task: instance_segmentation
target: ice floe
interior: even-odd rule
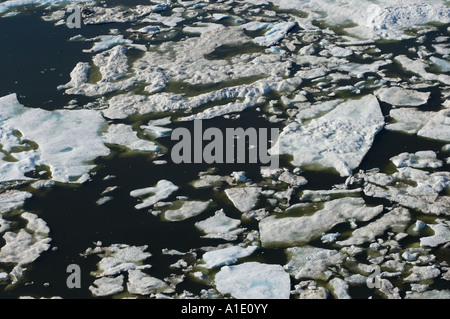
[[[195,223],[195,227],[206,234],[202,237],[209,238],[218,238],[228,240],[236,240],[238,235],[244,231],[244,229],[239,227],[241,225],[241,221],[238,219],[234,219],[229,217],[224,213],[223,209],[216,211],[214,215],[204,220]]]
[[[134,151],[149,152],[157,152],[160,148],[153,142],[141,139],[137,136],[137,132],[133,131],[132,127],[128,125],[122,124],[112,124],[108,126],[108,131],[103,135],[104,137],[105,143],[110,144],[119,145],[127,148]]]
[[[243,258],[249,256],[259,248],[256,246],[249,246],[245,248],[238,246],[230,246],[230,247],[209,251],[203,254],[202,260],[206,263],[202,264],[199,264],[200,267],[204,267],[210,269],[235,263],[238,259]]]
[[[200,214],[206,210],[210,204],[210,201],[182,201],[181,207],[177,209],[169,209],[164,212],[164,219],[168,221],[180,221],[196,216]]]
[[[438,168],[443,166],[443,162],[437,159],[437,154],[433,151],[419,151],[413,154],[409,153],[402,153],[390,159],[397,167],[403,167],[424,168]]]
[[[325,249],[309,246],[298,246],[294,247],[286,248],[286,254],[288,258],[288,262],[285,267],[290,274],[296,279],[304,279],[327,280],[332,276],[333,272],[330,268],[343,262],[346,256],[336,250]]]
[[[49,5],[58,5],[71,2],[76,3],[87,2],[92,0],[8,0],[1,3],[0,4],[0,13],[3,13],[11,9],[23,6],[32,5],[42,5],[40,6]]]
[[[257,37],[253,40],[257,43],[263,46],[271,46],[275,44],[281,40],[286,34],[290,30],[295,27],[296,24],[292,22],[281,22],[273,25],[269,25],[269,31],[265,32],[264,36]]]
[[[377,237],[383,235],[388,229],[392,229],[398,232],[404,231],[409,224],[411,219],[410,214],[408,210],[404,208],[396,208],[391,211],[385,214],[381,217],[372,222],[365,226],[360,227],[353,231],[351,237],[345,240],[341,241],[337,241],[336,244],[341,245],[360,245],[366,242],[374,242]]]
[[[402,167],[396,172],[390,175],[374,171],[366,172],[361,172],[356,175],[367,182],[364,185],[364,193],[368,196],[388,199],[408,208],[415,209],[427,214],[444,215],[449,215],[448,207],[450,200],[449,196],[440,196],[441,192],[450,186],[450,173],[446,172],[436,172],[432,173],[425,171],[409,167]]]
[[[392,39],[400,39],[408,37],[401,30],[410,27],[415,27],[432,22],[437,22],[448,23],[450,20],[448,7],[441,1],[434,1],[425,4],[418,0],[411,0],[405,1],[400,4],[394,4],[390,1],[385,0],[379,1],[375,4],[368,0],[361,1],[353,0],[344,2],[346,3],[336,2],[336,3],[324,0],[311,0],[307,1],[301,0],[272,0],[273,3],[283,9],[292,9],[302,11],[308,13],[308,17],[296,19],[300,26],[308,30],[316,30],[319,28],[312,23],[315,21],[324,21],[330,25],[341,25],[345,27],[345,31],[351,34],[356,38],[371,39],[383,38]],[[352,25],[348,26],[348,21],[352,22]]]
[[[325,202],[323,208],[310,215],[299,217],[270,216],[263,219],[259,222],[259,226],[261,241],[263,247],[282,247],[306,244],[313,240],[318,238],[337,224],[348,222],[353,219],[359,221],[369,221],[383,211],[383,206],[370,207],[366,205],[362,198],[358,198],[346,197]]]
[[[139,189],[134,190],[129,193],[133,197],[139,197],[139,198],[143,197],[142,203],[135,205],[135,209],[140,209],[147,208],[155,204],[159,201],[167,198],[174,192],[178,190],[178,186],[174,185],[172,182],[165,180],[160,180],[154,187],[150,187]]]
[[[223,294],[228,294],[237,299],[288,299],[290,292],[290,281],[289,274],[285,271],[281,265],[258,263],[260,262],[249,262],[238,265],[222,267],[215,277],[215,284],[217,289]]]
[[[292,123],[284,128],[276,145],[280,154],[288,154],[293,155],[293,164],[297,166],[311,165],[324,168],[334,168],[342,176],[349,176],[353,169],[357,168],[372,145],[375,135],[384,127],[384,117],[381,112],[377,99],[371,94],[358,100],[349,100],[337,105],[333,110],[306,125]]]
[[[390,111],[389,115],[393,120],[392,122],[388,123],[385,127],[387,130],[403,132],[409,134],[417,134],[430,120],[435,114],[434,112],[419,111],[419,110],[412,108],[397,108]]]
[[[0,214],[3,214],[19,208],[23,206],[26,200],[32,197],[32,194],[28,192],[22,191],[12,190],[11,190],[0,193]]]
[[[27,180],[24,174],[35,169],[38,165],[46,165],[50,168],[52,180],[65,183],[74,182],[82,183],[88,177],[88,173],[96,166],[88,163],[99,157],[109,155],[110,151],[104,144],[100,132],[106,121],[96,112],[92,110],[64,110],[48,111],[41,109],[24,107],[18,101],[15,94],[0,98],[1,109],[0,114],[2,134],[10,137],[15,143],[2,146],[4,150],[10,152],[14,146],[19,146],[21,141],[26,140],[35,142],[39,148],[12,154],[19,161],[13,162],[2,162],[0,170],[8,180]],[[21,138],[13,136],[14,131],[20,132]],[[11,171],[16,173],[11,177]],[[89,144],[85,143],[88,139]]]
[[[229,188],[225,190],[227,196],[237,209],[241,211],[241,212],[245,212],[250,210],[256,206],[259,197],[262,190],[260,187],[249,186],[247,187],[239,187]]]
[[[395,106],[419,106],[425,104],[428,100],[431,94],[430,92],[420,92],[416,91],[393,86],[394,87],[384,88],[376,91],[375,94],[381,101],[388,103]]]

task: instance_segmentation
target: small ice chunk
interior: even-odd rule
[[[142,203],[136,205],[135,208],[138,209],[146,208],[153,205],[159,201],[165,199],[179,188],[171,182],[166,180],[161,180],[153,187],[144,188],[131,191],[130,194],[133,197],[140,197],[152,194],[154,194],[149,197],[144,199]]]
[[[225,192],[230,201],[233,203],[236,208],[242,212],[250,211],[257,203],[260,194],[263,188],[252,186],[248,187],[238,187],[226,189]]]

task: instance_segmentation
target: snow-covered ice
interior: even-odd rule
[[[342,176],[349,176],[353,169],[357,168],[372,145],[375,135],[384,127],[384,117],[381,112],[377,99],[371,94],[360,99],[346,101],[336,106],[333,110],[319,118],[312,120],[308,125],[290,124],[284,128],[274,149],[278,149],[280,154],[286,154],[293,155],[293,164],[297,166],[311,165],[324,168],[334,168]]]
[[[245,212],[251,210],[257,203],[259,197],[262,190],[260,187],[249,186],[247,187],[239,187],[229,188],[225,190],[227,196],[237,209],[241,211],[241,212]]]
[[[382,212],[383,206],[368,207],[362,198],[344,197],[346,198],[337,199],[330,201],[324,203],[324,207],[313,214],[300,217],[293,217],[271,216],[262,219],[259,224],[260,237],[263,247],[282,247],[299,245],[308,243],[312,240],[316,239],[336,225],[354,219],[358,221],[369,221]]]
[[[133,151],[148,152],[157,152],[160,148],[153,142],[141,139],[138,137],[137,132],[133,131],[132,127],[128,125],[122,124],[112,124],[108,126],[108,131],[103,135],[104,137],[105,143],[117,145],[127,148]]]
[[[199,264],[199,266],[204,267],[210,269],[226,265],[229,265],[237,262],[239,258],[241,258],[249,256],[259,248],[256,246],[249,246],[245,248],[238,246],[230,246],[230,247],[209,251],[203,254],[202,258],[205,263],[203,264]]]
[[[218,290],[223,294],[229,294],[237,299],[288,299],[290,292],[290,279],[288,274],[281,265],[271,264],[267,264],[256,262],[247,262],[242,264],[231,266],[225,266],[215,275],[215,284]]]
[[[419,106],[425,104],[428,100],[431,94],[430,92],[420,92],[413,90],[406,89],[399,87],[394,86],[387,88],[383,88],[376,91],[375,94],[381,101],[388,103],[395,106]]]
[[[147,208],[153,205],[159,201],[167,198],[174,192],[178,190],[178,186],[174,185],[172,182],[165,180],[160,180],[154,187],[150,187],[139,189],[134,190],[129,193],[133,197],[144,197],[141,203],[135,206],[136,209],[140,209]]]
[[[96,166],[89,163],[98,157],[109,155],[110,151],[104,144],[100,133],[106,122],[95,110],[64,110],[48,111],[41,109],[24,107],[19,103],[15,94],[0,98],[0,126],[2,133],[2,142],[7,136],[10,143],[2,146],[5,151],[10,151],[15,146],[20,145],[20,141],[25,139],[36,142],[39,148],[13,154],[18,162],[1,162],[0,170],[3,180],[27,180],[24,174],[34,169],[40,165],[48,165],[54,181],[66,183],[73,182],[81,183],[87,179],[88,173]],[[13,135],[13,131],[18,131],[23,135],[19,138]]]
[[[409,153],[402,153],[396,156],[391,158],[391,161],[398,167],[404,167],[425,168],[438,168],[443,166],[443,162],[437,158],[437,154],[433,151],[419,151],[413,154]]]
[[[198,215],[205,211],[209,206],[211,201],[191,201],[187,200],[182,202],[181,207],[176,209],[170,209],[164,212],[164,219],[168,221],[181,221]]]
[[[202,237],[209,238],[220,238],[230,240],[236,240],[238,235],[245,229],[239,228],[242,222],[238,219],[234,219],[229,217],[224,213],[223,209],[216,211],[214,215],[204,220],[195,223],[195,227],[206,234]]]

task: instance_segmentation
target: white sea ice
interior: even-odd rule
[[[305,279],[328,280],[332,273],[329,267],[333,267],[342,263],[345,259],[345,255],[337,251],[309,246],[294,246],[286,249],[286,254],[288,258],[288,262],[285,267],[290,274],[296,279]]]
[[[32,197],[32,194],[28,192],[15,190],[10,190],[2,193],[0,193],[0,214],[3,214],[19,208],[22,207],[27,199]]]
[[[338,299],[351,299],[351,297],[349,294],[349,290],[348,292],[349,287],[348,283],[342,279],[337,277],[336,277],[332,279],[327,283],[330,285],[330,290],[333,295]]]
[[[417,282],[430,279],[434,279],[440,275],[440,271],[435,264],[431,266],[413,266],[411,273],[408,277],[404,278],[405,283],[406,282]]]
[[[226,195],[236,208],[242,212],[245,212],[250,210],[256,205],[261,192],[263,188],[252,186],[246,187],[238,187],[230,188],[225,190]]]
[[[285,271],[281,265],[258,263],[260,262],[249,262],[238,265],[222,267],[215,277],[215,283],[217,290],[223,294],[228,294],[237,299],[289,299],[290,291],[290,281],[289,274]]]
[[[439,22],[446,23],[450,22],[450,9],[448,6],[439,4],[419,3],[418,4],[414,4],[398,6],[381,7],[377,5],[370,5],[367,9],[368,14],[367,19],[367,24],[375,30],[387,30],[387,31],[412,27],[432,22]]]
[[[300,198],[303,201],[310,201],[314,202],[327,201],[335,198],[360,194],[363,191],[360,187],[355,189],[342,189],[320,190],[304,190]]]
[[[137,132],[133,131],[132,127],[128,125],[122,124],[110,124],[106,133],[103,135],[105,143],[110,144],[119,145],[127,148],[133,151],[148,152],[155,152],[160,150],[159,146],[154,143],[153,142],[141,139],[137,136]]]
[[[160,14],[156,13],[152,13],[142,20],[142,22],[147,23],[155,23],[162,24],[169,27],[174,27],[179,23],[183,21],[184,19],[179,13],[175,13],[170,16],[164,16]]]
[[[370,207],[366,205],[363,199],[358,197],[346,197],[325,202],[323,208],[311,215],[307,215],[299,217],[268,216],[260,221],[259,226],[261,243],[263,247],[284,247],[305,244],[315,239],[319,238],[322,234],[327,232],[333,227],[338,224],[348,222],[351,220],[362,221],[369,221],[383,211],[383,206]]]
[[[450,242],[450,228],[449,230],[450,223],[447,221],[442,221],[436,224],[428,224],[429,227],[434,231],[434,235],[420,238],[420,242],[421,246],[425,246],[434,247]]]
[[[346,32],[351,34],[358,39],[376,39],[380,38],[395,39],[407,38],[403,31],[405,28],[417,26],[432,22],[437,22],[448,23],[450,20],[448,7],[442,0],[432,0],[425,3],[420,0],[405,0],[400,3],[392,3],[392,1],[384,0],[377,1],[375,5],[371,0],[350,0],[343,2],[333,2],[325,0],[272,0],[273,4],[283,9],[289,9],[298,10],[309,14],[304,18],[297,17],[296,20],[301,27],[311,30],[318,29],[312,22],[319,21],[323,21],[332,26],[343,25]],[[348,26],[351,21],[352,25]]]
[[[368,182],[364,184],[364,193],[368,196],[388,199],[405,207],[421,211],[428,214],[443,215],[449,215],[448,209],[450,201],[450,197],[439,194],[450,186],[450,173],[446,172],[436,172],[432,173],[409,167],[400,167],[396,173],[389,175],[383,173],[365,172],[358,173],[358,177]]]
[[[284,37],[291,29],[295,27],[296,24],[293,22],[281,22],[271,25],[268,26],[269,30],[262,36],[254,38],[254,42],[255,42],[260,45],[265,46],[271,46],[277,43],[284,38]]]
[[[64,110],[48,111],[41,109],[24,107],[19,103],[15,94],[0,98],[0,128],[5,135],[14,136],[13,132],[18,131],[22,134],[21,138],[15,137],[16,145],[3,146],[4,151],[11,151],[12,147],[19,145],[20,139],[30,140],[38,144],[39,148],[13,154],[18,162],[0,162],[0,171],[2,176],[7,176],[11,179],[26,180],[24,173],[31,171],[41,164],[49,166],[52,176],[52,180],[65,183],[73,182],[80,183],[86,181],[88,174],[95,166],[89,163],[98,157],[109,155],[110,151],[104,144],[100,132],[106,122],[95,110]],[[10,176],[11,172],[15,172],[14,176]]]
[[[198,266],[210,269],[222,266],[237,263],[238,259],[243,258],[249,256],[255,252],[259,248],[256,246],[249,246],[245,248],[238,246],[230,246],[230,247],[209,251],[204,253],[202,259],[206,263],[198,264]]]
[[[166,180],[160,180],[154,187],[150,187],[134,190],[129,193],[133,197],[144,197],[147,195],[152,194],[152,195],[143,199],[142,203],[136,205],[135,208],[137,209],[141,209],[149,207],[153,205],[159,201],[165,199],[179,188],[171,182]]]
[[[448,290],[430,290],[422,292],[416,292],[405,295],[405,299],[429,299],[433,300],[440,299],[450,299],[450,290],[446,289]]]
[[[429,58],[431,62],[438,67],[441,72],[446,73],[450,72],[450,62],[446,60],[444,60],[433,56]]]
[[[399,207],[385,214],[381,217],[370,223],[364,226],[360,227],[353,231],[351,236],[347,239],[342,241],[337,241],[336,244],[344,246],[356,245],[360,245],[366,242],[374,242],[377,236],[381,236],[389,229],[397,231],[403,231],[407,227],[410,220],[410,215],[408,210],[404,208]]]
[[[76,3],[77,2],[87,2],[92,0],[8,0],[1,3],[0,4],[0,13],[3,13],[13,8],[29,5],[42,5],[40,6],[49,5],[57,5],[70,2]]]
[[[91,49],[83,50],[83,52],[90,53],[98,52],[106,50],[111,48],[117,45],[128,44],[132,44],[131,40],[126,39],[125,40],[123,35],[102,35],[104,36],[99,36],[92,39],[89,39],[89,41],[96,41]]]
[[[164,219],[168,221],[181,221],[198,215],[205,211],[210,205],[210,201],[183,201],[181,207],[177,209],[171,209],[164,212]]]
[[[110,49],[97,54],[93,58],[93,63],[98,67],[100,72],[102,76],[101,82],[107,82],[116,81],[124,77],[128,69],[128,59],[126,55],[127,47],[122,45],[118,45]]]
[[[120,275],[116,277],[102,277],[95,280],[92,285],[89,286],[89,289],[94,296],[101,297],[107,296],[114,295],[124,290],[123,284],[124,280],[124,275]]]
[[[269,151],[272,155],[277,149],[280,154],[286,154],[293,155],[293,164],[299,167],[309,165],[325,168],[335,168],[341,176],[350,176],[353,169],[357,168],[372,145],[375,135],[384,127],[384,118],[377,100],[372,94],[359,99],[346,101],[338,105],[331,111],[323,116],[312,120],[307,126],[294,123],[290,124],[284,128],[274,148]]]
[[[127,289],[129,293],[143,295],[148,295],[158,293],[172,293],[176,291],[163,281],[157,278],[151,276],[147,274],[140,270],[134,269],[136,270],[128,270],[128,276]]]
[[[384,127],[388,130],[403,132],[409,134],[417,134],[425,125],[436,114],[433,112],[420,111],[413,108],[397,108],[391,110],[389,114],[391,118],[393,118],[395,122],[389,123]]]
[[[444,141],[450,141],[450,109],[443,109],[433,115],[427,123],[418,131],[417,135],[424,137]]]
[[[4,234],[3,238],[6,244],[0,249],[0,263],[13,263],[20,266],[29,264],[35,261],[42,253],[50,248],[50,243],[51,239],[45,236],[35,235],[22,228],[17,233],[9,231]]]
[[[144,131],[144,132],[152,137],[156,138],[160,137],[165,136],[170,132],[173,130],[165,127],[163,126],[171,123],[170,117],[165,118],[156,120],[150,120],[148,124],[146,125],[142,125],[141,127]]]
[[[418,106],[426,104],[431,94],[430,92],[421,92],[400,87],[393,86],[393,87],[378,89],[380,90],[375,91],[375,95],[382,101],[390,104],[396,106]]]
[[[444,74],[437,74],[431,73],[427,71],[428,66],[423,59],[419,59],[413,60],[404,55],[398,55],[393,59],[397,62],[406,70],[411,72],[415,74],[425,80],[430,81],[438,81],[443,83],[450,86],[450,75]]]
[[[100,262],[97,264],[98,268],[97,271],[92,273],[95,277],[115,276],[127,271],[137,269],[144,269],[152,266],[142,263],[153,254],[146,252],[148,246],[132,246],[124,244],[114,244],[107,247],[102,247],[98,246],[92,249],[92,248],[87,249],[84,255],[98,254],[101,258]]]
[[[443,162],[437,158],[437,154],[433,151],[419,151],[413,154],[405,152],[391,158],[390,160],[398,167],[404,167],[425,168],[438,168],[443,166]]]
[[[342,65],[337,67],[337,70],[347,72],[348,74],[357,78],[364,78],[367,73],[374,73],[378,71],[381,67],[391,64],[393,62],[392,61],[388,59],[386,60],[381,60],[368,64],[364,64],[352,62],[347,63],[343,64]]]
[[[233,240],[237,239],[237,235],[241,233],[245,229],[239,228],[242,222],[238,219],[234,219],[229,217],[224,213],[223,209],[216,211],[214,215],[204,220],[195,223],[195,227],[207,235],[202,237],[209,238],[220,238],[229,240]]]

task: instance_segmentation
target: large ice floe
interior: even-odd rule
[[[12,0],[0,2],[0,15],[13,19],[23,5],[36,5],[43,10],[43,23],[54,23],[56,28],[64,28],[69,5],[76,2],[80,7],[84,26],[67,43],[79,48],[82,59],[73,61],[56,93],[74,100],[53,110],[22,106],[14,93],[0,98],[0,294],[23,283],[30,276],[30,281],[11,294],[21,295],[30,285],[34,294],[39,290],[31,280],[40,274],[32,267],[44,253],[43,264],[63,253],[65,260],[83,257],[83,269],[90,272],[81,293],[90,298],[218,298],[279,299],[298,298],[343,299],[354,298],[449,298],[450,196],[450,115],[449,38],[450,8],[444,0],[404,0],[400,2],[361,0],[152,1],[142,4],[49,0]],[[232,121],[237,125],[271,124],[281,131],[269,153],[280,156],[279,168],[230,169],[226,167],[174,167],[166,157],[171,130],[199,119],[220,127]],[[81,256],[67,256],[64,240],[54,247],[49,226],[58,227],[57,215],[48,226],[39,211],[40,199],[55,191],[73,190],[73,182],[79,187],[98,191],[91,204],[74,191],[70,195],[92,208],[89,222],[103,228],[82,235],[96,244],[89,248],[70,242]],[[105,222],[105,212],[113,220],[123,217],[128,221],[115,226]],[[45,285],[44,296],[52,294],[53,282]],[[134,159],[145,172],[135,174]]]
[[[334,168],[342,176],[351,175],[353,169],[357,168],[372,145],[375,135],[384,127],[384,119],[377,99],[370,95],[359,99],[351,100],[340,103],[332,110],[323,116],[313,120],[307,125],[293,123],[284,128],[275,147],[279,150],[279,154],[289,154],[293,156],[293,165],[300,166],[314,165],[324,168]]]
[[[97,112],[90,110],[64,110],[48,111],[41,109],[24,107],[18,101],[15,94],[0,98],[0,122],[2,150],[11,156],[11,160],[2,159],[0,167],[2,181],[19,180],[29,180],[24,174],[35,170],[39,166],[48,166],[53,180],[59,182],[81,182],[89,178],[88,174],[95,166],[89,163],[98,157],[109,155],[110,151],[104,144],[100,134],[106,121]]]

